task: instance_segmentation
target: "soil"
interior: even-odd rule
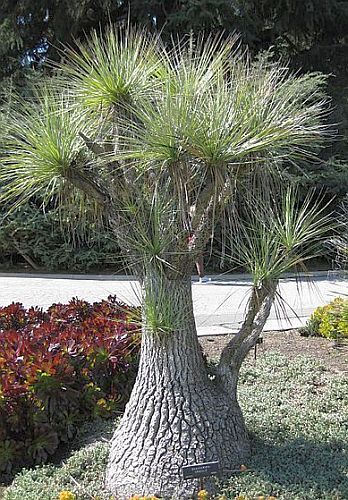
[[[328,372],[348,375],[348,340],[339,344],[335,341],[319,337],[302,337],[297,329],[279,332],[277,331],[267,332],[262,334],[262,343],[257,345],[256,352],[257,357],[263,356],[268,351],[275,351],[283,354],[291,360],[298,356],[309,356],[314,357],[322,363]],[[225,335],[211,336],[200,337],[200,342],[205,353],[211,359],[217,360],[223,348],[229,340],[229,336]],[[255,357],[255,352],[253,349],[249,354],[250,357]]]

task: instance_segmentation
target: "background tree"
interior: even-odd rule
[[[272,167],[281,168],[283,158],[296,160],[310,154],[309,145],[318,142],[325,131],[320,121],[324,105],[321,91],[322,77],[293,76],[279,64],[270,64],[265,58],[253,63],[239,52],[235,38],[189,39],[168,50],[157,37],[138,32],[109,29],[104,37],[93,34],[86,45],[66,51],[60,81],[38,90],[35,101],[22,101],[11,114],[0,178],[5,187],[3,200],[19,205],[34,196],[42,196],[46,203],[60,192],[76,200],[87,196],[103,211],[133,272],[138,276],[142,287],[142,350],[138,376],[126,412],[115,434],[107,474],[107,486],[120,500],[136,493],[155,493],[163,497],[188,498],[194,493],[196,481],[183,482],[181,467],[185,464],[217,459],[225,475],[244,460],[249,451],[248,437],[237,400],[236,387],[240,365],[262,330],[277,292],[277,282],[282,271],[308,257],[327,225],[327,217],[308,203],[298,211],[289,191],[281,202],[270,195],[259,205],[250,197],[254,213],[241,228],[234,222],[232,240],[237,244],[241,261],[248,265],[255,279],[245,321],[239,333],[232,338],[222,353],[219,365],[212,374],[199,347],[194,319],[191,289],[191,269],[197,257],[203,250],[222,212],[233,200],[236,193],[250,192],[250,185],[243,190],[250,175],[255,171],[264,178]],[[256,206],[264,207],[256,217]]]

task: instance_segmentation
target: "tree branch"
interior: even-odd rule
[[[85,143],[87,147],[91,151],[96,155],[99,156],[106,153],[107,152],[104,147],[103,147],[99,144],[98,143],[93,141],[83,133],[81,132],[79,132],[80,137],[82,138]]]
[[[114,159],[113,159],[106,163],[106,167],[109,173],[113,175],[113,180],[117,179],[118,189],[121,190],[124,188],[124,184],[127,183],[131,185],[135,182],[135,176],[131,168],[127,169],[125,165],[122,166],[123,162],[122,163]],[[86,145],[88,149],[92,152],[98,157],[104,156],[105,158],[107,154],[112,154],[112,150],[105,145],[102,145],[94,141],[81,132],[79,132],[80,137],[82,138]],[[115,177],[115,172],[118,174]]]
[[[82,171],[78,169],[76,163],[74,163],[65,174],[66,179],[78,189],[79,189],[99,203],[104,205],[110,202],[110,196],[106,188],[102,187],[87,171]]]
[[[222,351],[217,369],[217,373],[222,377],[231,376],[232,372],[237,373],[244,359],[249,351],[255,344],[264,327],[274,301],[278,280],[271,280],[263,283],[260,288],[253,287],[251,298],[249,302],[247,314],[244,323],[239,331],[229,342]]]
[[[24,259],[35,271],[39,271],[42,269],[34,260],[34,259],[23,250],[22,250],[20,245],[17,239],[11,233],[11,235],[13,239],[13,244],[16,250]]]
[[[271,308],[274,302],[275,290],[273,292],[271,291],[264,300],[254,320],[250,334],[243,339],[240,345],[236,350],[233,357],[233,361],[235,365],[240,366],[251,348],[255,346],[257,340],[262,332],[262,331],[269,316]]]
[[[217,197],[214,191],[214,183],[210,182],[203,191],[199,199],[199,203],[196,209],[192,222],[192,232],[193,236],[192,240],[194,244],[192,248],[201,250],[205,245],[209,238],[212,231],[213,225],[214,213],[223,209],[226,205],[229,198],[228,192],[229,193],[231,185],[230,179],[227,178]]]

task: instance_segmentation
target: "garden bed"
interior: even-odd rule
[[[302,337],[297,331],[271,332],[264,334],[264,342],[258,347],[256,361],[252,352],[242,369],[239,387],[239,397],[252,438],[253,454],[245,472],[233,476],[223,490],[228,500],[240,495],[247,500],[255,500],[259,495],[274,496],[280,500],[343,500],[348,498],[347,454],[348,432],[347,420],[348,404],[348,375],[347,370],[348,346],[337,348],[333,342],[326,339]],[[18,474],[5,496],[5,500],[37,500],[57,500],[59,491],[66,489],[74,492],[79,500],[94,498],[109,500],[110,496],[103,492],[102,481],[107,459],[113,423],[109,421],[87,426],[70,457],[59,466],[43,466]],[[214,359],[227,340],[226,336],[201,338],[204,350],[209,357]]]
[[[340,343],[320,337],[305,337],[301,335],[298,329],[284,331],[272,331],[263,333],[263,342],[257,346],[256,354],[257,358],[261,357],[266,353],[270,351],[276,351],[285,355],[288,359],[292,360],[299,356],[309,356],[313,357],[322,363],[329,373],[340,373],[348,375],[348,341],[343,341]],[[221,335],[217,336],[206,336],[200,338],[200,342],[207,356],[216,360],[229,339],[228,335]],[[254,349],[249,355],[251,359],[255,357]]]
[[[20,303],[0,308],[0,342],[2,349],[0,356],[0,481],[7,482],[12,478],[14,473],[24,467],[59,459],[84,422],[113,417],[122,413],[133,386],[138,364],[138,353],[140,345],[138,311],[119,302],[112,296],[105,300],[91,304],[74,298],[67,304],[54,304],[46,311],[36,308],[25,309]]]

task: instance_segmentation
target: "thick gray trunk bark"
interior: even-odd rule
[[[162,498],[186,499],[191,497],[199,488],[196,480],[183,481],[182,466],[207,461],[219,460],[224,475],[245,461],[249,446],[243,418],[236,397],[235,388],[227,392],[225,385],[210,379],[206,367],[197,338],[193,312],[190,280],[155,283],[152,292],[159,285],[159,306],[165,307],[174,327],[173,331],[153,331],[153,318],[144,318],[140,366],[135,385],[124,415],[113,438],[106,480],[107,487],[120,500],[124,500],[136,494],[141,495],[154,494]]]

